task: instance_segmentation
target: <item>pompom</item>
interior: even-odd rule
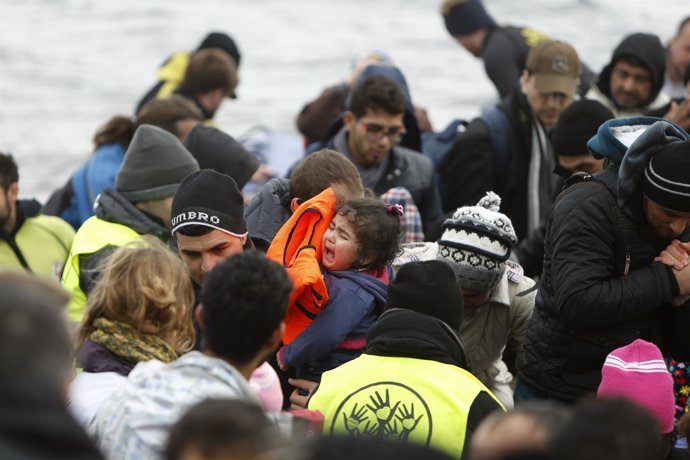
[[[477,203],[477,206],[482,207],[491,211],[495,212],[499,212],[501,201],[500,196],[492,191],[488,191],[484,197]]]

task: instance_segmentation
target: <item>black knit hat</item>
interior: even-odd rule
[[[212,48],[217,48],[222,50],[228,54],[234,61],[237,68],[239,68],[241,57],[241,55],[237,46],[233,39],[227,34],[219,32],[212,32],[206,36],[199,46],[197,50]]]
[[[666,209],[677,212],[690,212],[690,140],[674,142],[661,147],[650,160],[645,169],[643,179],[643,191],[646,197],[656,204]]]
[[[588,154],[587,143],[597,133],[598,127],[608,120],[614,118],[614,114],[607,108],[597,101],[584,99],[576,101],[569,105],[560,115],[552,136],[552,144],[554,152],[559,156],[579,156]]]
[[[204,169],[188,176],[180,185],[173,199],[171,213],[172,217],[171,222],[172,233],[174,234],[183,227],[194,225],[209,227],[237,237],[247,236],[247,229],[244,217],[244,199],[232,177],[208,169]]]
[[[230,176],[235,180],[240,191],[257,170],[260,164],[259,160],[232,137],[220,130],[200,123],[193,128],[184,143],[187,148],[197,160],[201,169],[211,169]]]
[[[198,163],[191,154],[180,142],[177,138],[168,132],[155,126],[144,124],[137,128],[118,172],[115,183],[115,190],[132,203],[161,199],[173,196],[178,186],[186,176],[199,170]]]
[[[442,261],[431,260],[405,263],[398,271],[394,280],[389,285],[385,309],[400,308],[414,311],[438,318],[446,323],[454,330],[459,330],[463,317],[463,297],[454,273],[448,264]]]
[[[469,35],[482,28],[494,28],[496,24],[492,17],[488,14],[480,0],[471,0],[459,3],[453,6],[444,16],[445,25],[451,36],[462,36]]]

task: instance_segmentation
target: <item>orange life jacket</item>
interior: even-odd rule
[[[276,234],[267,252],[267,257],[283,265],[286,269],[294,285],[290,298],[285,320],[286,327],[282,342],[286,345],[291,343],[301,332],[305,330],[322,310],[329,298],[320,267],[323,236],[335,215],[336,205],[336,198],[330,186],[318,195],[302,203]]]

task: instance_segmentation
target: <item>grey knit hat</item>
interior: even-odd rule
[[[517,238],[510,219],[499,211],[500,197],[492,192],[487,192],[486,196],[479,201],[477,205],[458,208],[450,219],[446,220],[443,225],[444,232],[438,242],[439,249],[437,259],[446,261],[453,269],[462,288],[483,292],[493,289],[499,282],[505,270],[505,262],[509,258],[512,246],[517,243]]]
[[[173,196],[180,182],[191,173],[199,170],[198,163],[190,153],[175,136],[160,128],[150,125],[144,124],[138,127],[128,148],[116,178],[115,187],[118,192],[129,201],[134,203],[144,201],[161,199]]]

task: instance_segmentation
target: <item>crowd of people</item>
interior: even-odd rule
[[[613,46],[609,63],[595,73],[571,44],[527,27],[500,26],[478,0],[444,0],[439,11],[450,37],[482,61],[501,100],[478,110],[477,118],[434,131],[424,108],[413,105],[406,77],[386,52],[377,49],[357,60],[349,76],[297,110],[296,125],[304,139],[304,155],[282,178],[252,145],[235,140],[213,121],[224,99],[237,97],[241,49],[227,33],[211,32],[194,51],[173,53],[157,71],[158,81],[136,102],[133,116],[115,115],[94,133],[94,152],[45,203],[19,198],[19,172],[12,154],[0,152],[0,457],[22,459],[394,459],[690,459],[690,335],[690,88],[690,17],[680,21],[675,35],[665,46],[656,34],[635,32]]]

